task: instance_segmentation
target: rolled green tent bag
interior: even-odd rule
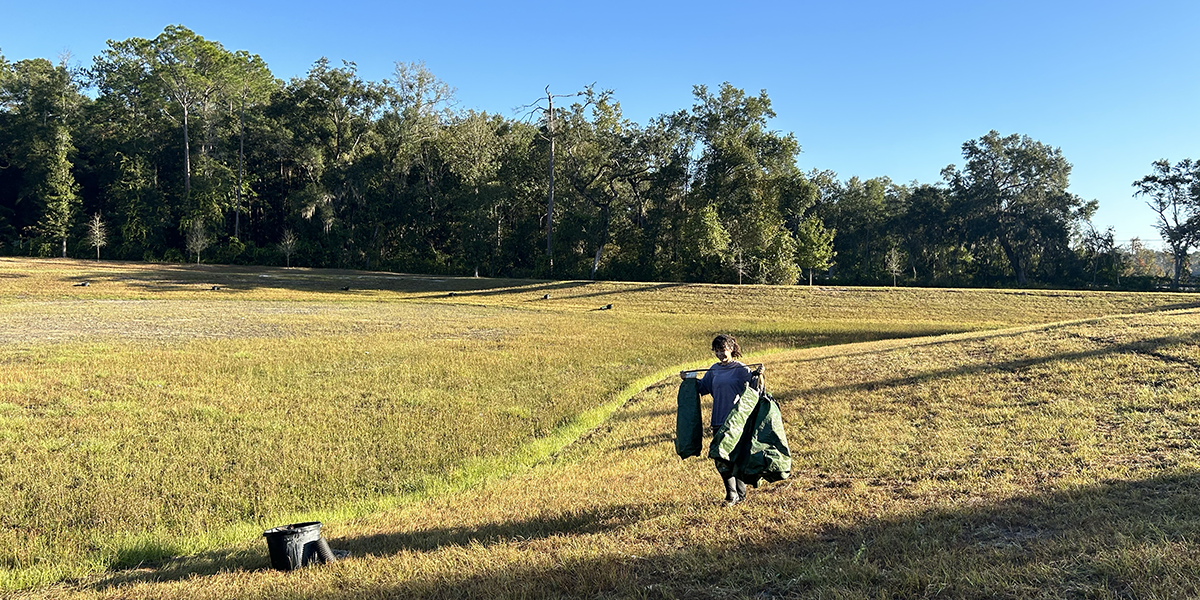
[[[771,482],[787,479],[790,475],[791,465],[790,452],[779,406],[770,394],[764,392],[759,400],[759,405],[745,456],[745,462],[739,466],[739,478],[756,488],[762,479]]]
[[[764,391],[761,395],[748,385],[746,389],[736,401],[724,424],[714,432],[708,456],[715,460],[718,471],[725,477],[735,477],[747,484],[757,487],[763,479],[771,482],[786,479],[790,476],[791,458],[780,410],[772,396]]]
[[[698,390],[698,380],[693,377],[686,377],[680,384],[677,399],[678,404],[677,413],[677,429],[675,443],[677,453],[682,460],[692,456],[700,456],[703,448],[703,425],[700,398]]]

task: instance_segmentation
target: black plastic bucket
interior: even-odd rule
[[[267,530],[263,535],[266,539],[272,568],[284,571],[294,570],[315,562],[323,562],[319,547],[321,522],[306,522],[288,525]]]

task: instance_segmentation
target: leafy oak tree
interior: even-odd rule
[[[1146,203],[1158,216],[1156,228],[1171,250],[1173,257],[1172,289],[1178,289],[1186,265],[1189,250],[1200,241],[1200,164],[1187,159],[1172,164],[1166,159],[1153,162],[1153,172],[1134,183],[1135,196],[1147,197]]]
[[[943,170],[943,176],[956,200],[969,207],[968,233],[977,240],[994,242],[1000,246],[1018,285],[1026,285],[1034,272],[1051,265],[1040,260],[1046,255],[1064,254],[1069,247],[1072,229],[1080,222],[1087,219],[1096,207],[1095,201],[1085,202],[1067,190],[1071,168],[1059,149],[1018,134],[1002,137],[994,130],[978,139],[965,142],[962,147],[965,166],[961,171],[952,164]]]

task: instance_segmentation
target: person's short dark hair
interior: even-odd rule
[[[713,339],[712,346],[713,352],[726,349],[731,350],[731,356],[734,358],[741,358],[742,354],[739,346],[736,340],[733,336],[725,334],[719,334]]]

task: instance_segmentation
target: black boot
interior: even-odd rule
[[[738,481],[735,477],[724,478],[725,492],[726,490],[725,503],[726,506],[732,506],[741,501],[742,497],[738,491]]]

